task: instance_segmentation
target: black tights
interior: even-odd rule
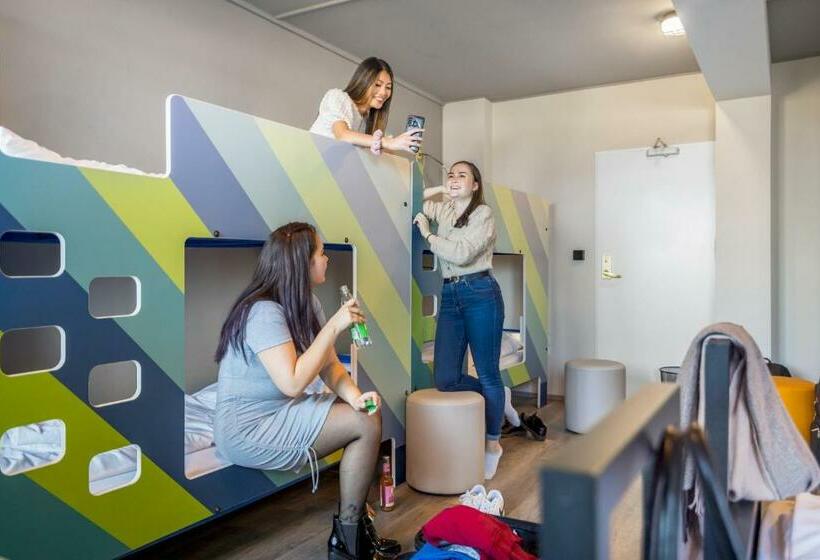
[[[369,416],[364,412],[354,410],[349,404],[337,401],[332,406],[328,416],[313,446],[318,456],[322,457],[344,447],[344,451],[340,466],[340,520],[344,523],[356,523],[361,516],[370,485],[373,479],[381,438],[381,416],[379,412]]]

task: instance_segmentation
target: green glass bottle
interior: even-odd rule
[[[352,339],[357,348],[368,346],[372,344],[368,331],[366,323],[355,323],[350,327],[350,331]],[[341,302],[343,304],[354,298],[347,285],[340,286]]]

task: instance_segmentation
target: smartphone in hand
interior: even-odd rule
[[[412,115],[408,115],[406,123],[406,131],[413,129],[424,129],[425,117],[411,114]],[[415,133],[415,134],[420,140],[424,133],[420,131]],[[416,153],[419,151],[419,146],[412,146],[412,151]]]

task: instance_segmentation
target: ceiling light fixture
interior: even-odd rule
[[[685,35],[685,30],[681,20],[675,11],[671,11],[662,15],[658,18],[659,20],[661,31],[665,36],[680,36]]]

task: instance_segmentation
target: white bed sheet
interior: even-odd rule
[[[139,478],[141,470],[141,452],[140,447],[134,444],[99,454],[93,457],[89,464],[89,490],[94,495],[100,495],[128,485],[134,482]]]
[[[4,127],[0,127],[0,151],[8,156],[90,168],[107,170],[132,174],[154,177],[164,177],[166,174],[148,173],[120,164],[116,165],[92,160],[80,160],[64,157],[57,153],[41,146],[35,142],[24,138]]]
[[[57,463],[65,454],[65,424],[60,420],[55,419],[12,428],[3,433],[0,439],[0,472],[5,475],[10,476]]]
[[[502,335],[500,359],[499,360],[499,369],[504,370],[517,363],[523,362],[523,345],[521,342],[521,333],[517,331],[504,331]],[[425,363],[432,363],[434,355],[435,341],[428,341],[424,343],[422,354],[422,361]],[[473,362],[472,356],[468,349],[468,372],[475,375],[475,368]]]
[[[192,479],[202,476],[231,465],[232,464],[220,456],[217,451],[214,442],[213,428],[217,393],[217,383],[214,383],[191,395],[185,395],[185,474],[187,478]]]

